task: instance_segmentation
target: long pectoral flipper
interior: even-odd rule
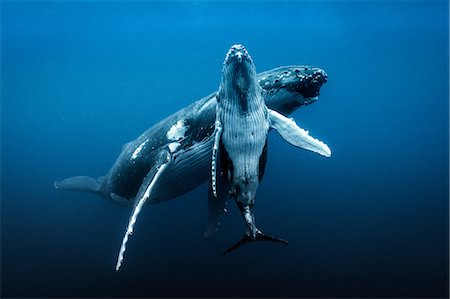
[[[277,112],[268,108],[269,112],[269,118],[271,127],[277,130],[284,140],[293,145],[297,147],[312,151],[326,157],[331,157],[331,150],[325,143],[310,136],[308,131],[301,128],[297,125],[293,119],[288,118]]]
[[[126,245],[128,238],[133,232],[133,228],[139,214],[143,206],[147,200],[150,196],[153,188],[161,175],[167,167],[171,161],[171,157],[168,151],[164,150],[164,151],[160,153],[160,156],[154,167],[151,169],[145,178],[137,194],[134,208],[131,216],[130,217],[126,232],[122,241],[122,244],[120,249],[116,266],[116,271],[119,270],[123,260],[123,256],[126,249]]]
[[[228,197],[228,191],[224,188],[218,187],[216,197],[212,193],[211,188],[208,193],[208,213],[207,226],[205,231],[204,236],[208,238],[212,236],[219,228],[220,224],[220,220],[224,213],[228,212],[226,208]],[[223,180],[219,175],[218,180]],[[220,185],[223,186],[222,182]]]
[[[228,154],[219,139],[214,158],[215,164],[215,174],[211,174],[215,179],[214,183],[215,187],[215,194],[213,194],[213,179],[210,180],[210,187],[208,193],[208,220],[207,227],[205,231],[205,237],[211,237],[219,229],[221,217],[227,212],[226,207],[228,203],[230,187],[228,179],[230,178],[232,165]]]
[[[218,165],[217,161],[220,139],[222,132],[222,125],[220,121],[216,119],[215,126],[215,133],[213,149],[212,155],[211,174],[211,184],[212,192],[215,197],[217,197],[217,169]]]

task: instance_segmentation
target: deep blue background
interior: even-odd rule
[[[45,2],[1,2],[1,32],[1,297],[121,297],[214,296],[267,297],[448,297],[448,77],[448,1],[354,2],[166,2]],[[205,185],[175,200],[144,208],[129,245],[121,272],[114,272],[116,256],[131,211],[91,194],[54,191],[52,181],[75,175],[104,176],[119,153],[121,146],[164,117],[217,89],[223,59],[229,47],[237,42],[246,45],[259,71],[290,64],[310,64],[326,69],[330,79],[322,89],[320,101],[292,114],[299,124],[333,148],[331,160],[289,146],[275,133],[270,134],[268,166],[257,196],[256,217],[260,229],[291,241],[290,247],[261,243],[250,244],[223,258],[221,252],[241,237],[244,224],[233,204],[221,230],[212,240],[202,238],[207,209],[207,190]]]

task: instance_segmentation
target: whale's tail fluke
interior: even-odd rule
[[[85,176],[77,176],[73,177],[67,178],[61,181],[55,181],[53,186],[57,189],[72,191],[85,192],[102,193],[102,184],[105,179],[105,176],[102,176],[96,179],[91,177]]]
[[[287,240],[279,238],[269,235],[267,235],[263,233],[257,229],[256,232],[255,236],[252,236],[248,234],[245,234],[243,238],[238,242],[227,249],[223,254],[224,255],[243,245],[251,242],[260,241],[267,241],[281,243],[285,245],[289,245],[289,243]]]

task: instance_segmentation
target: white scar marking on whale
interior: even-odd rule
[[[170,143],[168,146],[171,153],[173,153],[177,150],[180,145],[181,147],[181,144],[177,142],[172,142],[174,143]]]
[[[139,154],[145,145],[148,141],[147,139],[145,142],[140,145],[136,149],[133,153],[131,157],[132,159],[136,159]]]
[[[171,127],[167,133],[166,137],[170,140],[177,141],[185,137],[185,134],[186,132],[189,128],[189,126],[184,124],[184,119],[181,119],[175,124]]]

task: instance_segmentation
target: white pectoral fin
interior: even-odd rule
[[[219,183],[219,188],[216,189],[217,194],[215,195],[212,194],[211,188],[208,193],[208,211],[207,226],[205,231],[204,236],[208,238],[212,236],[219,229],[220,225],[220,221],[222,217],[227,211],[226,207],[228,199],[228,188],[224,188],[226,182],[224,182],[224,178],[219,175],[218,177]]]
[[[160,156],[154,167],[149,172],[143,182],[137,194],[136,199],[135,205],[132,213],[130,217],[126,232],[123,238],[121,247],[120,248],[117,262],[116,267],[116,271],[119,270],[123,261],[125,251],[128,238],[133,232],[134,226],[137,220],[137,218],[142,208],[145,203],[149,198],[153,189],[159,178],[169,164],[171,160],[171,158],[168,152],[164,150],[164,151],[160,153]]]
[[[221,122],[218,120],[216,120],[215,125],[215,132],[213,149],[212,154],[211,175],[211,184],[212,192],[214,197],[217,197],[217,171],[218,165],[217,161],[220,139],[223,130]]]
[[[301,128],[297,125],[293,119],[288,118],[277,112],[273,110],[269,109],[269,117],[270,123],[272,128],[276,129],[283,139],[289,143],[297,147],[312,151],[326,157],[331,157],[331,150],[326,144],[321,141],[310,136],[308,131]]]

